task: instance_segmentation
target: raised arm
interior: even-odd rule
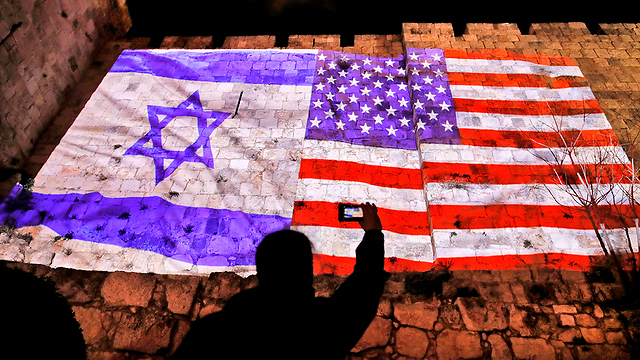
[[[354,346],[364,333],[376,314],[379,301],[384,289],[384,285],[388,276],[384,269],[384,237],[380,220],[377,214],[376,205],[367,203],[362,205],[365,218],[359,222],[365,233],[363,239],[356,250],[356,264],[353,272],[335,292],[330,300],[335,316],[333,322],[335,331],[333,340],[342,345],[343,351],[347,352]]]
[[[375,204],[367,203],[361,205],[363,209],[364,218],[360,221],[360,225],[365,231],[365,235],[356,250],[356,265],[354,270],[354,274],[358,274],[363,273],[364,276],[376,276],[384,271],[384,236],[382,232],[382,225],[379,217],[377,213],[377,208]]]

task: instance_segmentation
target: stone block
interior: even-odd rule
[[[314,39],[312,35],[290,35],[289,38],[288,43],[288,47],[291,48],[297,48],[301,49],[312,48],[314,45]]]
[[[198,319],[218,311],[222,310],[223,306],[213,303],[212,305],[205,300],[205,302],[195,302],[194,307],[193,313],[191,317],[192,320]]]
[[[577,302],[584,303],[592,301],[593,297],[589,283],[576,283],[568,287],[568,293],[565,299],[569,302]]]
[[[508,283],[477,283],[476,288],[480,295],[485,299],[489,301],[498,301],[508,303],[514,302],[514,297],[510,290],[510,287]]]
[[[387,300],[385,299],[381,299],[378,306],[377,313],[378,316],[386,317],[390,316],[392,311],[392,307],[391,303]]]
[[[166,297],[168,309],[174,313],[182,315],[188,315],[192,307],[194,297],[200,283],[200,279],[192,277],[170,277],[165,284]]]
[[[369,348],[385,346],[388,342],[392,327],[392,321],[378,316],[376,316],[358,342],[351,351],[354,352],[359,352]]]
[[[606,342],[610,344],[618,344],[623,345],[627,343],[626,337],[625,336],[623,332],[606,332],[605,334]]]
[[[594,304],[594,315],[596,318],[600,318],[604,317],[604,313],[598,304]]]
[[[572,328],[563,332],[558,335],[558,340],[559,340],[565,343],[571,343],[578,342],[582,340],[582,336],[579,330],[574,328]]]
[[[553,309],[556,314],[576,314],[577,310],[575,306],[571,305],[553,305]]]
[[[491,345],[491,360],[509,360],[513,359],[511,352],[507,344],[503,338],[498,334],[492,334],[488,336],[488,340]]]
[[[439,300],[431,303],[427,303],[421,302],[412,304],[396,303],[393,304],[393,313],[395,318],[402,324],[416,327],[428,330],[433,330],[435,321],[438,319],[438,312]]]
[[[533,336],[533,330],[525,320],[528,316],[528,314],[531,310],[528,308],[524,308],[518,307],[514,305],[509,305],[509,327],[514,330],[518,332],[522,336]]]
[[[147,306],[152,296],[156,284],[156,280],[154,276],[150,274],[144,274],[120,272],[114,272],[107,277],[104,282],[101,289],[101,294],[104,299],[106,304],[110,306]]]
[[[623,350],[623,349],[616,345],[589,345],[587,346],[578,346],[574,349],[576,349],[577,359],[582,360],[599,360],[606,359],[627,360],[631,359],[631,355]]]
[[[140,312],[132,314],[121,312],[114,316],[117,324],[117,326],[113,341],[113,348],[120,350],[135,351],[148,354],[155,354],[159,351],[169,347],[171,338],[172,321],[152,313]]]
[[[84,340],[87,345],[92,345],[100,343],[104,339],[108,339],[108,331],[110,330],[112,323],[110,315],[97,308],[88,308],[76,306],[72,308],[76,318],[82,330]]]
[[[605,338],[604,334],[602,330],[598,328],[580,328],[580,331],[585,341],[592,344],[603,343],[605,342]]]
[[[192,37],[187,37],[186,40],[184,48],[191,49],[206,49],[211,48],[213,40],[212,36],[194,36]]]
[[[444,303],[441,307],[441,310],[439,316],[439,323],[450,325],[453,327],[461,328],[462,324],[462,319],[459,311],[457,307],[453,304]]]
[[[564,314],[560,314],[560,322],[561,326],[572,327],[570,326],[575,326],[576,322],[574,317],[572,315]]]
[[[78,271],[62,268],[54,269],[51,280],[55,282],[57,290],[71,303],[86,303],[97,299],[100,285],[104,279],[106,274],[98,272],[90,272]]]
[[[502,270],[498,271],[502,280],[506,282],[519,282],[532,281],[532,275],[530,270],[526,269],[520,269],[516,270]]]
[[[523,285],[518,283],[511,283],[510,286],[512,292],[515,298],[517,304],[524,304],[529,303],[529,300],[527,296],[527,292],[525,290]]]
[[[400,354],[415,358],[423,358],[429,346],[429,339],[424,331],[410,327],[400,327],[396,333],[395,343],[397,352]]]
[[[504,314],[504,309],[502,304],[500,303],[485,302],[483,298],[463,298],[461,297],[457,299],[455,303],[460,310],[464,323],[468,330],[475,331],[481,331],[502,330],[507,328],[508,324]]]
[[[478,333],[470,331],[457,331],[449,329],[444,329],[438,336],[436,340],[436,351],[439,360],[448,360],[471,359],[479,358],[483,355],[483,351],[480,341],[480,336]]]
[[[596,326],[596,322],[594,318],[589,315],[585,314],[576,314],[575,317],[576,322],[579,326],[588,327],[594,327]]]
[[[604,320],[604,325],[606,329],[622,329],[624,325],[617,319],[607,318],[605,319]]]
[[[510,339],[511,341],[512,349],[516,358],[516,359],[529,360],[555,360],[556,358],[554,348],[543,339],[537,338],[522,338],[514,337]]]
[[[0,244],[0,260],[10,261],[15,262],[22,262],[24,259],[24,248],[21,247],[15,244]]]
[[[554,269],[547,269],[543,268],[539,269],[535,268],[531,270],[534,282],[543,283],[548,283],[550,282],[556,284],[561,284],[561,274],[558,270]]]
[[[229,272],[221,273],[213,274],[205,283],[204,297],[223,300],[227,300],[240,291],[243,290],[242,282],[240,276]],[[257,278],[253,276],[253,281],[257,280]]]
[[[175,332],[174,330],[173,335],[171,338],[171,342],[169,351],[169,355],[173,354],[178,348],[187,334],[191,327],[191,322],[183,319],[179,319],[176,323],[175,328]]]

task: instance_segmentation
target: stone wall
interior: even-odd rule
[[[60,110],[66,94],[77,85],[83,74],[91,65],[94,51],[115,35],[123,35],[131,25],[124,0],[25,0],[21,1],[3,1],[0,5],[0,167],[16,168],[21,166],[32,151],[38,139],[56,113]]]
[[[529,268],[515,271],[433,272],[426,274],[395,274],[388,282],[375,319],[351,355],[352,359],[372,358],[385,359],[627,359],[636,358],[640,314],[625,300],[623,288],[608,271],[595,269],[587,273]],[[173,351],[189,328],[191,320],[220,309],[233,294],[256,284],[255,278],[244,279],[229,273],[212,274],[209,278],[184,276],[91,272],[51,268],[35,265],[12,264],[38,276],[51,279],[71,304],[84,333],[90,359],[164,358]],[[455,37],[451,24],[404,24],[402,34],[356,36],[353,47],[340,47],[339,35],[296,35],[289,38],[289,48],[315,48],[381,56],[398,55],[406,46],[469,49],[495,48],[528,53],[558,54],[576,59],[595,95],[622,142],[638,133],[640,108],[640,24],[600,24],[603,34],[592,35],[583,23],[553,24],[532,24],[528,34],[524,36],[514,24],[468,24],[464,35]],[[150,39],[129,39],[108,44],[71,96],[79,100],[59,113],[27,163],[28,168],[38,169],[79,110],[122,49],[145,47]],[[273,36],[227,37],[224,48],[270,48],[276,43]],[[208,48],[213,41],[208,37],[189,38],[165,37],[161,47]],[[315,277],[316,293],[322,296],[329,296],[345,278],[324,275]],[[421,289],[433,289],[435,293],[420,294]]]
[[[524,53],[557,54],[576,60],[594,94],[621,142],[636,136],[638,130],[637,125],[640,119],[640,24],[600,24],[603,35],[592,35],[584,23],[551,23],[549,24],[532,24],[528,35],[522,35],[516,24],[468,24],[464,35],[455,38],[451,24],[403,24],[403,38],[405,46],[468,49],[503,49]]]
[[[614,278],[601,272],[586,273],[543,269],[528,269],[508,271],[448,271],[441,269],[421,274],[395,274],[388,281],[376,316],[348,359],[607,359],[632,359],[632,349],[638,340],[640,311],[628,308],[616,300],[622,299],[624,291]],[[39,265],[10,264],[15,267],[52,281],[69,302],[82,329],[90,359],[162,359],[174,352],[189,329],[191,321],[221,309],[234,294],[257,284],[256,277],[243,278],[231,273],[215,273],[208,277],[159,275],[150,274],[90,272],[60,268],[54,269]],[[343,281],[345,277],[323,275],[315,277],[314,284],[317,296],[330,296]]]

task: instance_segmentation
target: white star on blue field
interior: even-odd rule
[[[150,157],[154,159],[156,185],[168,177],[184,162],[199,162],[213,169],[214,165],[210,141],[211,134],[231,113],[203,110],[198,91],[196,91],[176,107],[167,107],[151,105],[147,106],[149,122],[151,127],[149,131],[126,151],[123,155],[141,155]],[[183,116],[197,118],[198,137],[193,143],[181,151],[163,149],[162,144],[162,137],[161,130],[177,117]],[[172,160],[165,169],[164,165],[166,159]],[[202,156],[195,153],[201,148],[203,149]],[[153,147],[144,147],[150,140]],[[164,116],[160,121],[159,116]]]

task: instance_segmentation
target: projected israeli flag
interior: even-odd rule
[[[43,263],[50,261],[51,265],[96,270],[120,270],[152,272],[213,271],[253,265],[256,246],[266,233],[290,227],[300,158],[298,153],[305,130],[317,53],[313,51],[226,50],[198,51],[168,50],[126,51],[121,55],[38,175],[32,193],[16,189],[0,211],[1,222],[20,228],[31,227],[40,234],[28,254],[37,254]]]

